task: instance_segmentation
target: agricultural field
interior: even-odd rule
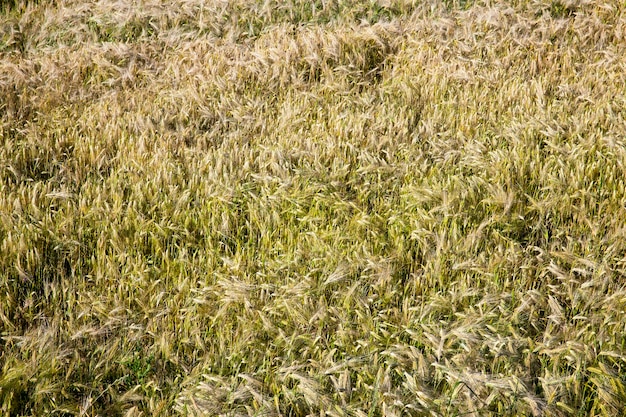
[[[0,2],[0,414],[7,416],[391,416],[626,416],[626,3],[622,1],[306,0],[12,0]]]

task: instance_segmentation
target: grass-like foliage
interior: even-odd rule
[[[626,414],[626,6],[623,1],[597,1],[229,0],[61,0],[13,1],[0,5],[0,414],[10,416],[460,416],[617,416]]]

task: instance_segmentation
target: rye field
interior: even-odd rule
[[[0,3],[0,412],[3,416],[355,416],[625,416],[626,409],[626,3],[622,1],[320,0],[12,0]]]

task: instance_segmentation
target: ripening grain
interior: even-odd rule
[[[68,415],[85,416],[509,416],[623,415],[626,411],[626,11],[620,1],[371,1],[143,0],[139,1],[43,0],[5,2],[0,17],[0,414],[14,416]]]

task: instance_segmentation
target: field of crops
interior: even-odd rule
[[[623,416],[626,412],[626,8],[624,1],[305,0],[14,0],[0,3],[0,414],[8,416],[553,416]]]

